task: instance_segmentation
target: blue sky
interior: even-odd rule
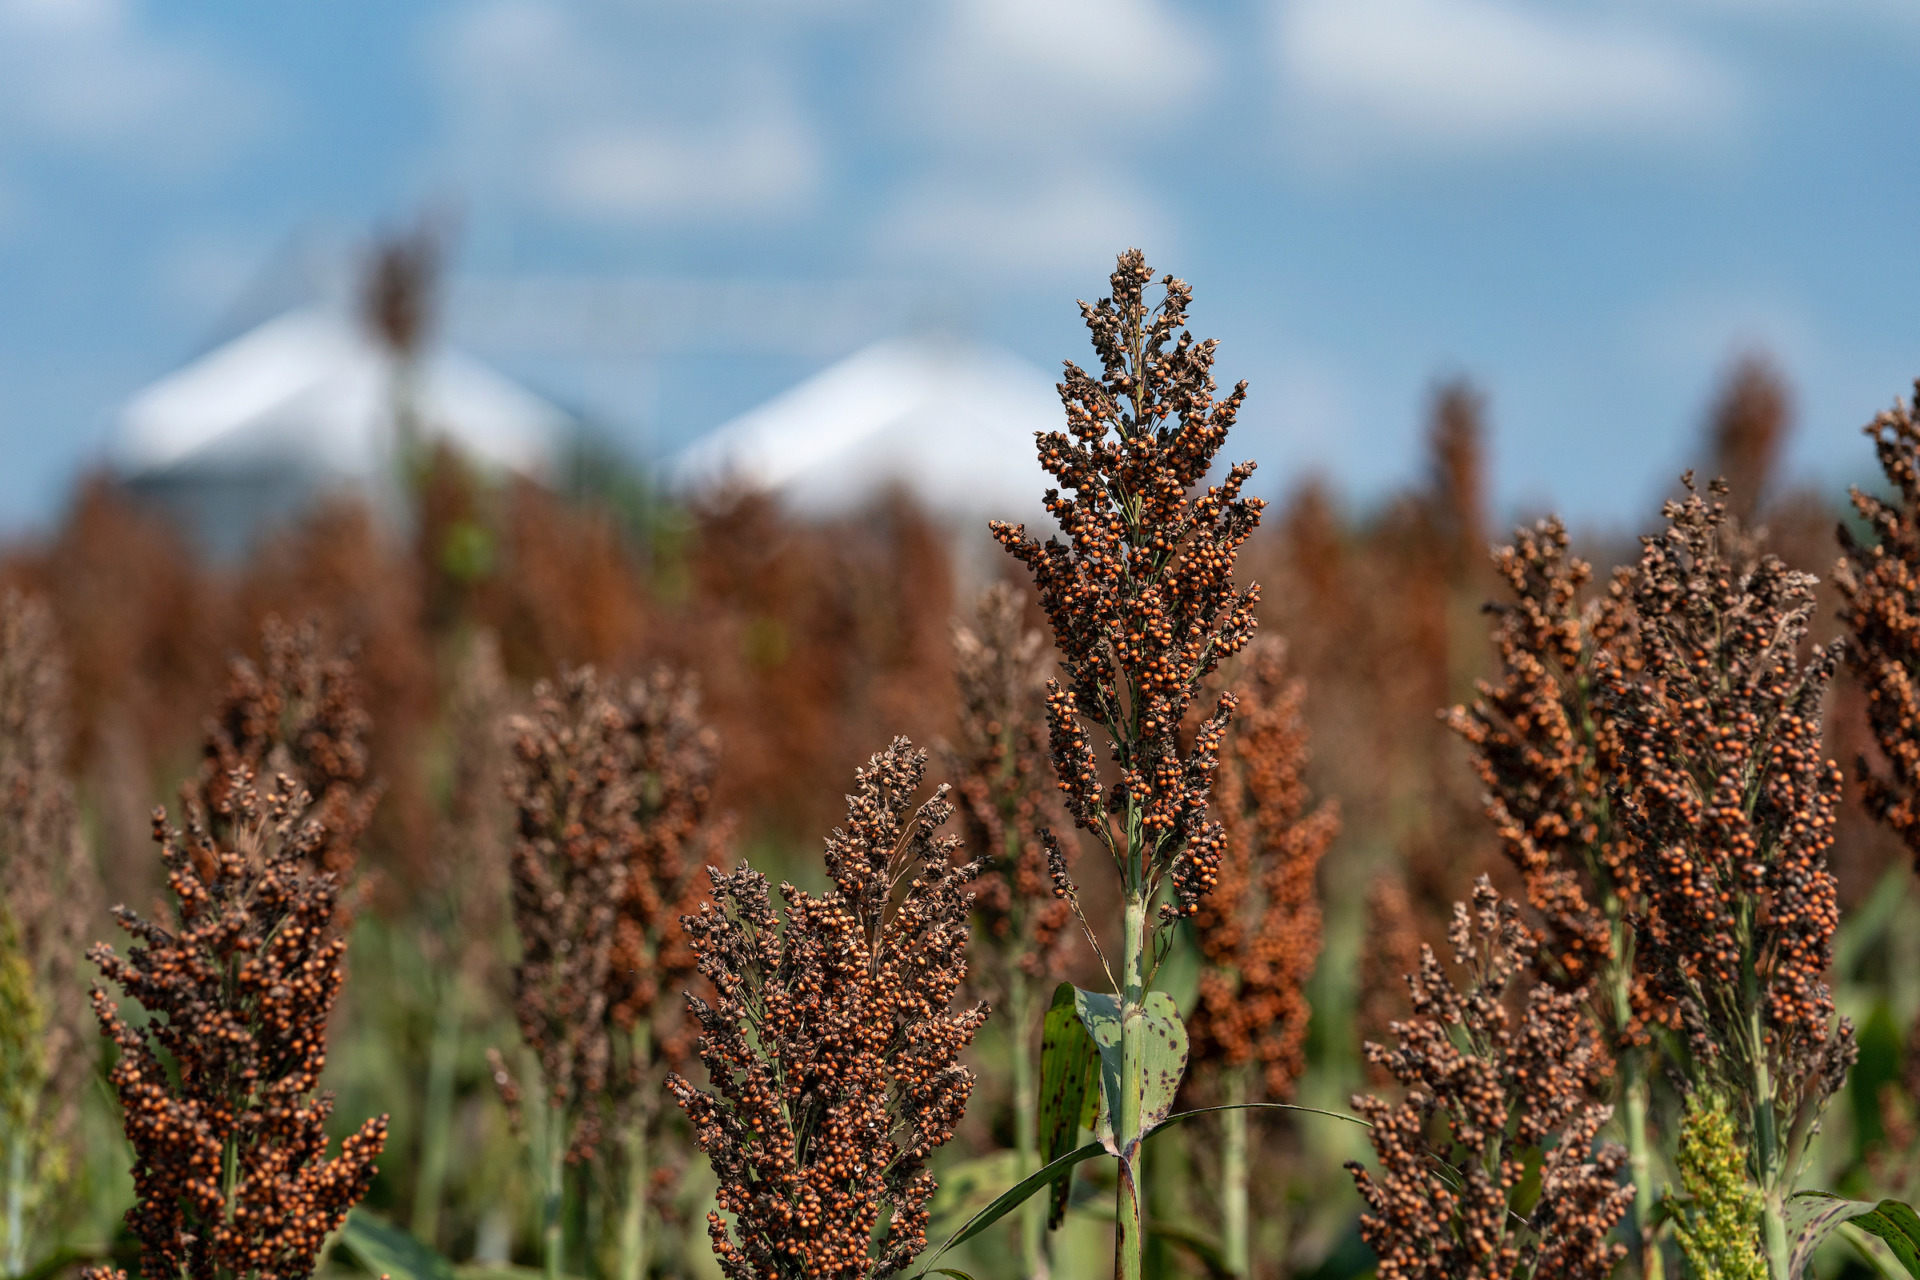
[[[1259,458],[1270,490],[1319,469],[1364,501],[1414,472],[1422,401],[1437,376],[1468,374],[1491,396],[1498,495],[1510,510],[1555,505],[1582,519],[1635,520],[1682,465],[1720,372],[1743,349],[1771,351],[1800,393],[1795,467],[1836,485],[1868,465],[1858,427],[1920,371],[1920,8],[1894,0],[924,0],[485,0],[481,2],[0,0],[0,528],[40,524],[57,512],[74,471],[105,450],[115,405],[271,299],[296,258],[342,259],[372,231],[434,206],[458,216],[450,327],[456,338],[645,451],[668,449],[899,323],[956,324],[1046,366],[1084,353],[1073,299],[1096,296],[1114,250],[1133,242],[1197,287],[1197,328],[1222,340],[1222,372],[1254,383],[1239,452]],[[501,316],[474,301],[611,280],[633,297],[705,298],[724,282],[773,289],[794,314],[768,327],[674,315],[600,332],[587,314]]]

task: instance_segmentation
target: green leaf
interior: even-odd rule
[[[340,1242],[370,1274],[398,1280],[455,1280],[452,1264],[435,1250],[407,1232],[357,1207],[351,1211],[341,1230]]]
[[[1074,989],[1074,999],[1079,1018],[1098,1051],[1102,1108],[1102,1135],[1136,1143],[1170,1114],[1185,1069],[1188,1053],[1188,1039],[1172,997],[1163,991],[1148,992],[1142,1005],[1123,1014],[1121,1001],[1111,994]],[[1117,1135],[1115,1120],[1122,1110],[1124,1044],[1128,1035],[1134,1035],[1141,1061],[1132,1066],[1139,1075],[1142,1093],[1140,1134]]]
[[[1015,1185],[973,1216],[932,1255],[936,1259],[952,1248],[978,1236],[1042,1188],[1068,1175],[1075,1166],[1090,1158],[1107,1153],[1103,1143],[1094,1140],[1050,1162]]]
[[[949,1277],[953,1280],[974,1280],[966,1273],[954,1268],[946,1268],[934,1268],[925,1274],[937,1274]]]
[[[1039,1190],[1058,1179],[1063,1181],[1079,1163],[1102,1154],[1111,1154],[1102,1142],[1092,1141],[1055,1159],[1002,1194],[968,1221],[933,1254],[929,1262],[936,1260],[949,1250],[979,1235]],[[1234,1110],[1278,1110],[1323,1116],[1370,1128],[1369,1122],[1355,1116],[1294,1104],[1268,1103],[1243,1103],[1189,1110],[1165,1118],[1146,1133],[1145,1138],[1150,1138],[1195,1117]],[[930,1268],[918,1275],[930,1274],[938,1269]]]
[[[1789,1280],[1803,1280],[1816,1250],[1834,1230],[1845,1222],[1881,1238],[1910,1277],[1920,1280],[1920,1216],[1908,1204],[1887,1198],[1880,1201],[1852,1201],[1824,1191],[1806,1191],[1795,1195],[1796,1208],[1812,1210],[1800,1226],[1789,1258]]]
[[[1103,1138],[1111,1140],[1117,1118],[1120,1113],[1123,1026],[1119,999],[1110,994],[1074,988],[1074,997],[1079,1019],[1097,1049],[1100,1087],[1100,1109],[1098,1131]]]
[[[1070,1152],[1078,1144],[1080,1129],[1096,1129],[1100,1100],[1096,1084],[1100,1063],[1098,1051],[1078,1013],[1075,987],[1064,982],[1059,985],[1044,1019],[1037,1141],[1043,1162],[1049,1163]],[[1071,1177],[1062,1177],[1054,1184],[1050,1198],[1049,1229],[1057,1228],[1063,1216],[1071,1184]]]
[[[1187,1063],[1189,1048],[1187,1034],[1171,996],[1162,990],[1146,994],[1142,1008],[1133,1011],[1129,1020],[1137,1019],[1145,1023],[1138,1041],[1143,1047],[1140,1064],[1136,1069],[1143,1073],[1142,1136],[1151,1133],[1170,1116]]]

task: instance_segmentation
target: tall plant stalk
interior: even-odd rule
[[[1339,829],[1338,809],[1331,803],[1314,806],[1304,776],[1308,758],[1303,682],[1289,677],[1281,642],[1262,636],[1233,672],[1241,701],[1214,784],[1214,805],[1225,834],[1225,852],[1214,887],[1191,920],[1203,963],[1196,1008],[1188,1021],[1190,1044],[1188,1085],[1193,1092],[1233,1108],[1219,1116],[1225,1142],[1221,1157],[1223,1259],[1233,1276],[1251,1274],[1248,1103],[1287,1101],[1306,1063],[1304,1049],[1310,1011],[1304,990],[1319,957],[1323,922],[1315,882],[1318,867]]]
[[[1007,1015],[1011,1029],[1009,1058],[1012,1081],[1015,1124],[1015,1147],[1020,1177],[1026,1177],[1041,1168],[1038,1141],[1038,1082],[1033,1053],[1032,1031],[1036,1023],[1036,1003],[1026,975],[1015,972],[1008,986]],[[1031,1279],[1050,1275],[1045,1246],[1046,1205],[1040,1198],[1032,1198],[1020,1207],[1019,1232],[1023,1274]]]
[[[1843,1083],[1856,1053],[1851,1025],[1836,1016],[1826,977],[1839,918],[1837,885],[1826,865],[1842,778],[1821,744],[1822,699],[1840,652],[1831,646],[1799,658],[1814,606],[1813,579],[1760,554],[1729,520],[1718,482],[1707,497],[1692,491],[1666,506],[1667,530],[1647,539],[1633,582],[1635,668],[1604,651],[1599,662],[1599,711],[1620,743],[1617,789],[1645,900],[1640,971],[1686,1032],[1695,1085],[1726,1098],[1762,1208],[1757,1234],[1776,1280],[1789,1275],[1787,1204],[1796,1191],[1808,1142],[1827,1100]]]
[[[1222,1115],[1221,1189],[1222,1259],[1229,1273],[1237,1278],[1251,1275],[1251,1249],[1249,1203],[1249,1118],[1244,1106],[1250,1099],[1250,1067],[1243,1065],[1227,1070],[1223,1096],[1225,1105],[1233,1108]]]
[[[977,858],[983,873],[975,883],[972,917],[975,940],[968,984],[1003,1017],[1011,1067],[1016,1152],[1022,1178],[1040,1168],[1039,1089],[1034,1052],[1046,995],[1062,975],[1072,916],[1067,903],[1055,898],[1038,829],[1061,823],[1057,786],[1049,768],[1044,693],[1051,661],[1042,634],[1026,626],[1024,597],[1004,583],[983,591],[969,621],[954,628],[953,643],[960,712],[956,741],[945,750],[968,854]],[[1032,1278],[1047,1276],[1046,1207],[1036,1200],[1023,1206],[1017,1223],[1023,1275]]]
[[[1069,816],[1104,848],[1119,875],[1123,909],[1112,1012],[1090,1014],[1117,1045],[1117,1080],[1106,1098],[1111,1152],[1119,1160],[1115,1273],[1125,1280],[1141,1277],[1145,1241],[1141,1142],[1150,1127],[1168,1114],[1185,1055],[1185,1034],[1168,998],[1151,988],[1174,922],[1190,914],[1215,883],[1225,837],[1208,815],[1211,780],[1236,699],[1222,693],[1211,715],[1194,723],[1189,715],[1205,679],[1252,637],[1258,589],[1238,590],[1231,575],[1238,550],[1258,523],[1261,501],[1240,496],[1254,464],[1237,464],[1216,484],[1200,490],[1244,400],[1244,383],[1216,401],[1212,369],[1215,344],[1183,331],[1191,290],[1169,275],[1157,305],[1145,298],[1154,277],[1138,250],[1127,250],[1111,275],[1112,295],[1081,309],[1102,367],[1097,377],[1069,363],[1060,388],[1068,429],[1037,437],[1039,460],[1060,484],[1044,500],[1066,539],[1030,540],[1023,527],[993,522],[995,538],[1032,571],[1060,656],[1066,682],[1048,682],[1047,703],[1051,759]],[[1047,831],[1057,894],[1078,907],[1061,844]],[[1096,756],[1089,726],[1103,731],[1112,768],[1109,783]]]
[[[1622,670],[1638,670],[1631,599],[1621,576],[1594,598],[1585,598],[1593,570],[1570,553],[1566,530],[1557,518],[1515,531],[1514,542],[1493,552],[1494,567],[1510,589],[1510,599],[1489,606],[1500,676],[1481,683],[1475,703],[1453,708],[1445,718],[1465,740],[1486,793],[1486,811],[1525,886],[1527,903],[1542,927],[1543,943],[1531,959],[1540,978],[1564,990],[1584,987],[1593,993],[1591,1012],[1615,1061],[1614,1086],[1634,1189],[1635,1252],[1642,1280],[1664,1280],[1664,1264],[1653,1226],[1657,1190],[1648,1116],[1652,1045],[1645,1026],[1652,1011],[1636,972],[1632,914],[1641,908],[1639,873],[1618,822],[1611,786],[1620,762],[1620,736],[1597,711],[1598,665],[1603,649]]]
[[[411,1227],[417,1239],[436,1247],[452,1161],[457,1070],[471,1015],[505,984],[500,942],[508,893],[508,841],[511,819],[501,781],[510,761],[502,723],[509,699],[497,643],[488,632],[469,635],[457,657],[444,720],[450,768],[445,806],[435,827],[432,892],[423,940],[433,1015]]]
[[[619,1156],[622,1164],[620,1183],[620,1213],[616,1236],[616,1280],[643,1280],[648,1256],[647,1214],[651,1173],[648,1129],[653,1116],[637,1107],[623,1126]],[[637,1063],[651,1060],[651,1026],[642,1022],[634,1027],[630,1037],[631,1059]]]
[[[411,1224],[413,1235],[430,1244],[437,1240],[440,1213],[447,1176],[454,1096],[454,1079],[462,1038],[462,1003],[458,997],[457,980],[445,978],[439,983],[423,1107],[420,1159]]]

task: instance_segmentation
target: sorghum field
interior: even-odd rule
[[[1920,427],[1902,406],[1863,426],[1854,493],[1810,491],[1780,470],[1787,388],[1759,362],[1733,368],[1667,505],[1627,532],[1489,523],[1480,399],[1464,384],[1435,393],[1423,482],[1367,511],[1314,484],[1269,505],[1247,495],[1232,353],[1189,334],[1190,289],[1128,250],[1085,318],[1092,352],[1065,352],[1059,430],[1036,441],[1032,474],[1058,532],[1002,523],[951,533],[901,498],[835,523],[803,522],[752,491],[673,501],[637,477],[549,488],[488,478],[445,449],[405,458],[405,528],[345,498],[312,511],[238,564],[210,564],[107,479],[86,486],[53,536],[8,550],[0,571],[0,1271],[9,1276],[508,1278],[809,1277],[1771,1278],[1920,1276],[1920,732]]]

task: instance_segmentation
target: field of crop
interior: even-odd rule
[[[1229,359],[1187,332],[1187,288],[1128,252],[1065,375],[1060,433],[1038,440],[1032,478],[1061,532],[947,527],[898,496],[853,517],[809,522],[746,490],[682,499],[599,464],[550,487],[491,476],[444,448],[405,456],[400,517],[347,495],[310,510],[235,563],[211,562],[106,478],[83,486],[56,532],[0,560],[0,1276],[297,1277],[872,1277],[1717,1278],[1920,1276],[1920,837],[1920,423],[1890,410],[1860,440],[1858,493],[1810,491],[1782,470],[1787,389],[1764,362],[1732,368],[1668,505],[1631,531],[1493,526],[1480,397],[1464,383],[1434,393],[1423,481],[1364,511],[1315,482],[1262,504],[1231,430],[1241,397]]]

